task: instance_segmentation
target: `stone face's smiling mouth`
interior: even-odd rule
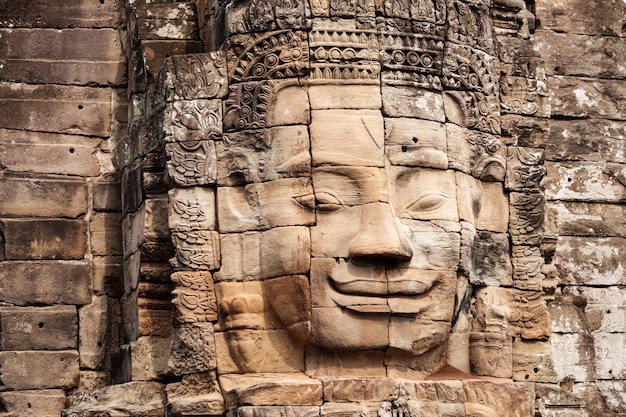
[[[333,299],[339,306],[348,307],[358,305],[387,305],[387,297],[413,297],[425,294],[440,280],[439,274],[427,273],[421,270],[400,265],[388,268],[381,264],[375,263],[368,263],[350,260],[346,261],[341,260],[331,271],[328,277],[329,284],[334,291]]]

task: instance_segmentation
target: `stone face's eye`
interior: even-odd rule
[[[322,211],[334,211],[342,208],[344,206],[339,199],[335,196],[328,192],[323,191],[314,193],[293,197],[296,202],[301,205],[310,209],[314,209]]]
[[[407,206],[407,210],[416,213],[431,213],[436,211],[445,205],[451,198],[450,196],[442,192],[438,191],[428,191],[423,193],[422,193],[411,203]]]

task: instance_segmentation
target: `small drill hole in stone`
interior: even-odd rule
[[[572,182],[572,178],[567,178],[568,183],[569,182]]]
[[[27,408],[32,408],[32,404],[31,403],[27,403]]]
[[[412,140],[415,144],[416,143],[418,142],[418,139],[415,137],[413,137]]]
[[[533,372],[536,373],[538,373],[539,370],[536,366],[534,369],[533,367]]]
[[[407,152],[407,147],[406,146],[402,146],[401,148],[402,152]]]
[[[72,155],[75,151],[75,150],[73,147],[69,149],[69,151]]]
[[[84,108],[83,105],[78,105],[78,109],[81,110]]]
[[[39,328],[43,328],[44,327],[44,323],[43,322],[39,322],[38,325]]]
[[[528,380],[530,376],[527,374],[525,376],[526,381],[527,380]]]
[[[105,0],[99,0],[100,4],[104,4],[105,2]]]
[[[611,310],[607,310],[606,313],[609,314],[611,313]]]

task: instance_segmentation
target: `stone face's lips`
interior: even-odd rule
[[[330,284],[341,296],[337,296],[335,300],[338,304],[345,306],[349,305],[349,296],[373,297],[371,304],[377,305],[390,296],[417,296],[427,293],[439,279],[439,274],[434,271],[426,271],[408,268],[393,268],[386,271],[382,266],[374,265],[359,265],[350,261],[339,265],[332,270],[328,278]]]

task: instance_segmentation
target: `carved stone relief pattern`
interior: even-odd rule
[[[519,400],[517,410],[499,410],[501,416],[530,416],[532,399],[524,385],[509,381],[534,362],[515,355],[515,340],[547,343],[550,332],[544,290],[544,260],[542,252],[544,198],[540,182],[545,172],[541,150],[505,144],[500,134],[501,109],[533,114],[528,106],[501,102],[513,89],[501,87],[501,69],[488,2],[451,0],[315,0],[309,1],[235,1],[226,12],[227,38],[220,56],[207,63],[200,57],[181,60],[168,68],[168,102],[163,121],[170,178],[169,222],[175,250],[173,302],[177,324],[210,323],[214,330],[209,340],[227,409],[238,415],[319,415],[308,407],[323,407],[325,414],[389,417],[445,414],[452,410],[492,415],[495,409],[484,405],[490,394],[450,378],[436,395],[417,383],[410,392],[401,387],[382,398],[366,395],[358,410],[348,387],[334,393],[316,377],[386,376],[389,385],[397,378],[423,380],[453,362],[464,373],[507,379],[503,383]],[[202,69],[211,77],[194,85],[191,74]]]

